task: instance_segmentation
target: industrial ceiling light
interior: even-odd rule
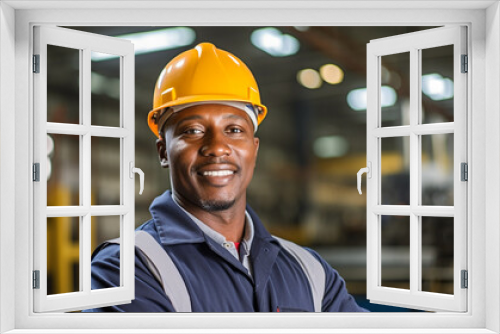
[[[129,40],[134,44],[135,55],[177,48],[192,44],[195,41],[196,35],[193,29],[186,27],[174,27],[172,28],[167,28],[158,30],[143,32],[121,35],[116,37]],[[95,53],[92,56],[92,61],[101,61],[116,58],[119,56],[109,54]]]
[[[397,94],[395,90],[392,87],[388,86],[382,86],[381,89],[381,99],[380,104],[381,102],[381,107],[389,107],[394,105],[397,101]]]
[[[333,64],[326,64],[322,66],[321,65],[320,72],[321,76],[325,82],[326,82],[333,85],[338,84],[342,82],[344,77],[344,73],[342,69],[338,66]]]
[[[120,80],[117,78],[107,77],[95,72],[91,72],[91,92],[95,94],[103,94],[115,99],[120,99]]]
[[[366,110],[367,106],[367,92],[366,88],[360,88],[350,91],[347,95],[347,102],[350,108],[356,111]],[[396,92],[392,87],[388,86],[382,86],[381,89],[381,100],[380,98],[381,107],[386,107],[393,106],[397,101],[397,96]]]
[[[252,32],[251,37],[251,41],[253,45],[267,53],[275,57],[283,57],[292,55],[297,53],[300,47],[299,41],[294,37],[288,34],[284,34],[279,30],[275,28],[271,27],[267,27],[258,29]]]
[[[436,73],[428,74],[422,76],[422,92],[428,96],[433,100],[439,101],[453,98],[454,94],[454,85],[452,79],[442,77],[441,75]]]
[[[321,158],[332,158],[344,156],[348,152],[349,146],[347,139],[341,136],[325,136],[316,139],[313,144],[313,150],[315,155]]]
[[[316,70],[312,69],[303,69],[297,73],[297,81],[303,86],[310,89],[316,89],[322,86],[322,80],[319,73]]]

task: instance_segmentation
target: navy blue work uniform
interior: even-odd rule
[[[192,312],[293,312],[314,311],[313,299],[308,279],[296,259],[281,247],[276,239],[266,230],[253,210],[247,205],[247,210],[253,221],[254,235],[249,256],[252,268],[252,276],[237,258],[205,234],[198,226],[173,200],[171,191],[167,191],[153,201],[150,210],[153,218],[138,228],[151,234],[170,256],[182,276],[191,299]],[[109,311],[130,312],[171,312],[175,310],[160,284],[151,273],[141,257],[136,254],[135,261],[135,298],[132,303],[89,310],[95,312]],[[347,292],[344,281],[337,272],[314,251],[309,250],[322,265],[326,275],[326,284],[322,304],[322,312],[361,312],[366,310],[358,306],[351,295]],[[120,281],[119,266],[119,245],[111,244],[98,250],[92,261],[92,290],[118,286]]]

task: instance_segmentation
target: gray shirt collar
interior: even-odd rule
[[[244,233],[243,238],[240,245],[240,251],[239,254],[233,242],[227,241],[225,237],[221,234],[211,228],[186,210],[180,205],[172,193],[172,197],[175,203],[193,220],[202,231],[206,235],[226,249],[234,256],[241,261],[250,254],[251,245],[254,237],[254,231],[253,222],[251,217],[247,210],[245,212],[246,220]]]

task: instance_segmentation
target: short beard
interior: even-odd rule
[[[233,207],[235,203],[235,200],[230,201],[226,201],[206,200],[202,200],[200,204],[203,209],[208,212],[218,212],[227,210]]]

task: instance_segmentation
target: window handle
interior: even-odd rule
[[[135,173],[139,174],[140,182],[140,189],[139,194],[142,195],[144,188],[144,172],[139,168],[134,167],[134,163],[130,161],[129,166],[129,171],[130,171],[129,175],[132,180],[134,177],[134,173]]]
[[[370,178],[371,178],[371,162],[367,162],[368,166],[364,168],[361,168],[357,173],[357,187],[359,194],[362,194],[361,187],[361,177],[363,173],[367,173],[367,177]]]

